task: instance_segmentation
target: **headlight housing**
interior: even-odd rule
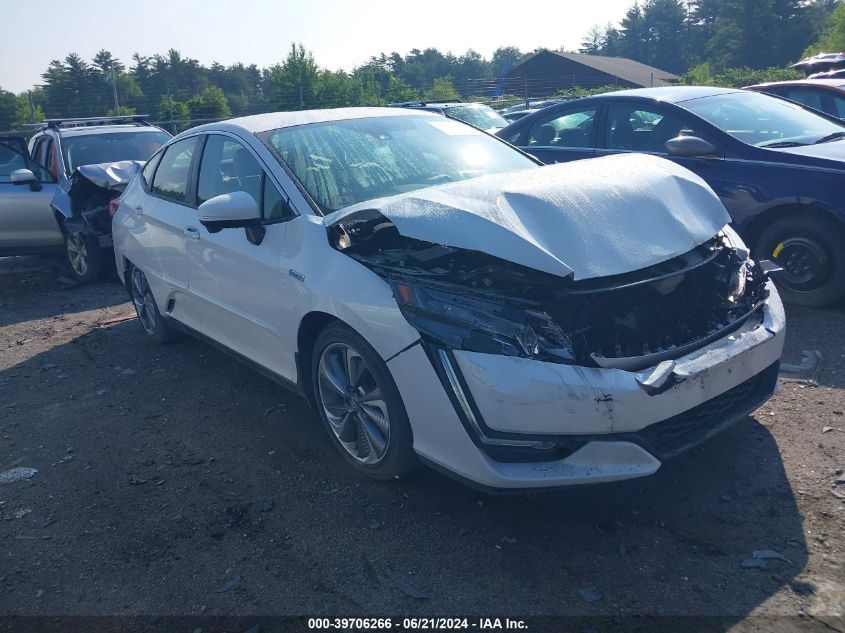
[[[539,359],[562,363],[574,362],[572,341],[552,320],[547,313],[523,300],[502,298],[456,290],[445,285],[423,284],[405,279],[391,279],[394,295],[405,318],[423,335],[449,348],[486,353]]]

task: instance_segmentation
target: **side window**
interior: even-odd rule
[[[155,173],[151,189],[152,192],[177,202],[185,202],[187,197],[188,184],[192,159],[199,137],[191,137],[171,144],[165,152]]]
[[[11,173],[16,170],[28,168],[27,162],[22,154],[11,146],[4,143],[0,139],[0,183],[9,183],[11,180]]]
[[[163,151],[157,153],[149,159],[142,170],[141,175],[144,185],[148,187],[151,183],[154,172],[164,153]]]
[[[791,100],[815,109],[824,111],[824,107],[820,91],[803,88],[789,88],[784,94],[785,97]]]
[[[28,169],[33,172],[39,182],[48,183],[53,181],[42,167],[31,159],[25,145],[21,142],[17,142],[13,139],[7,140],[0,138],[0,183],[7,183],[11,182],[11,173],[19,169]]]
[[[38,163],[38,156],[39,152],[42,148],[44,143],[45,137],[41,136],[36,139],[33,146],[31,153],[31,157]]]
[[[37,162],[46,166],[48,172],[54,181],[58,179],[58,166],[55,148],[55,144],[52,138],[44,143],[44,151],[43,158]]]
[[[607,128],[607,148],[644,152],[666,153],[665,142],[678,136],[701,136],[701,133],[688,124],[683,118],[671,112],[666,112],[656,108],[653,109],[621,104],[608,107]]]
[[[275,220],[290,217],[293,213],[285,197],[279,191],[266,175],[264,179],[263,198],[263,217],[268,220]]]
[[[573,112],[569,111],[563,114],[558,113],[535,122],[529,132],[528,145],[540,147],[544,146],[582,148],[593,148],[592,139],[593,127],[597,113],[597,107]]]
[[[248,149],[232,138],[220,135],[210,135],[204,148],[199,174],[197,193],[197,205],[216,196],[237,191],[243,191],[250,194],[259,206],[261,202],[263,170]]]
[[[832,97],[834,105],[834,116],[845,119],[845,96],[841,96],[837,94],[832,94]]]

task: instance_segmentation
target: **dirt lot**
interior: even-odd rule
[[[118,283],[63,289],[55,262],[38,258],[0,258],[0,472],[17,466],[38,468],[34,478],[0,486],[0,615],[118,614],[327,614],[672,615],[728,615],[740,630],[764,630],[741,620],[750,615],[797,615],[815,631],[843,630],[845,606],[845,485],[835,486],[845,462],[845,308],[789,311],[788,361],[798,362],[801,350],[820,350],[825,358],[818,386],[788,381],[768,405],[708,445],[668,464],[650,479],[539,495],[487,496],[426,469],[408,480],[385,485],[358,478],[339,458],[304,402],[201,342],[185,339],[163,348],[147,342],[136,320],[110,321],[132,312]],[[776,550],[782,556],[757,569],[742,566],[755,550]]]

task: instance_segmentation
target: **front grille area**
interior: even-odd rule
[[[779,367],[778,361],[760,373],[730,390],[683,413],[650,426],[634,434],[642,446],[661,460],[668,459],[703,442],[715,433],[740,420],[766,401],[775,389]]]

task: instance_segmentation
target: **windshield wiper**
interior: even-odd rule
[[[807,145],[808,144],[794,141],[776,141],[760,145],[757,147],[764,148],[777,148],[798,147]]]
[[[845,131],[839,131],[825,136],[815,141],[815,144],[819,144],[833,141],[845,138]]]

